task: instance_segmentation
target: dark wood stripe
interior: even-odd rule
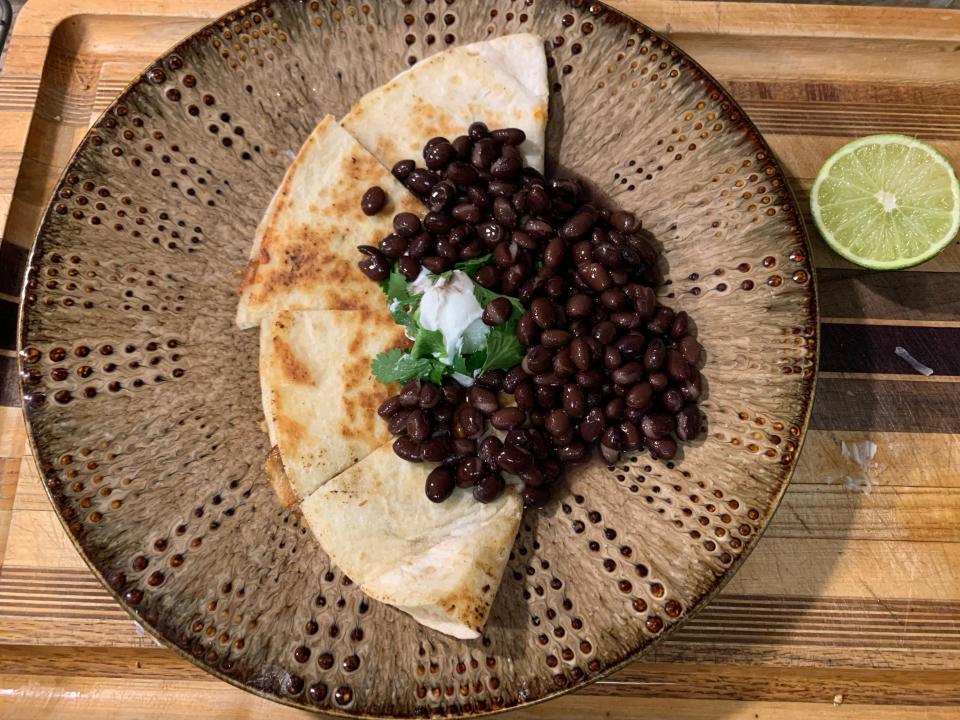
[[[932,107],[960,107],[960,86],[955,82],[918,82],[909,84],[900,82],[822,81],[790,80],[780,80],[773,82],[758,80],[725,79],[722,76],[718,78],[737,100],[748,106],[751,101],[765,100],[795,103],[838,104],[890,105],[896,107],[922,107],[926,112]]]
[[[23,275],[27,260],[28,250],[9,242],[0,242],[0,292],[8,295],[19,296],[23,279]]]
[[[78,612],[68,611],[64,609],[57,610],[55,609],[47,611],[22,611],[4,610],[0,611],[0,617],[44,618],[81,619],[112,621],[121,621],[130,622],[130,618],[122,609],[112,613]]]
[[[0,355],[0,406],[11,407],[15,407],[19,405],[20,401],[18,385],[19,380],[18,376],[17,363],[16,358]]]
[[[17,303],[8,300],[0,299],[0,349],[13,350],[16,348],[16,337],[17,315],[19,307]]]
[[[828,372],[910,374],[921,375],[906,360],[896,354],[895,349],[901,346],[917,360],[932,369],[936,375],[960,375],[960,328],[841,324],[825,323],[821,327],[821,345],[820,370]]]
[[[945,433],[960,433],[960,383],[936,383],[863,379],[819,378],[811,420],[811,428],[819,430],[890,431]]]
[[[821,316],[827,317],[844,317],[910,320],[960,320],[960,278],[957,273],[916,271],[904,272],[883,272],[849,269],[818,269],[817,276]]]

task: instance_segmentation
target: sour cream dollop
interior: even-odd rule
[[[434,276],[424,270],[410,285],[410,292],[423,295],[419,307],[419,324],[423,328],[440,332],[443,337],[446,357],[440,360],[451,365],[453,357],[462,349],[465,333],[471,328],[471,337],[479,332],[483,334],[483,328],[477,328],[475,324],[482,324],[483,309],[474,294],[474,283],[467,274],[459,270],[454,270],[448,278]]]

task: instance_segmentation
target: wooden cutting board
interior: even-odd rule
[[[960,714],[960,244],[916,270],[884,274],[855,269],[814,241],[823,316],[821,370],[811,429],[792,484],[765,537],[724,593],[676,635],[624,671],[579,693],[515,713],[518,717],[621,718],[948,718]],[[299,715],[221,683],[160,647],[119,608],[88,571],[52,513],[27,450],[16,395],[13,335],[20,271],[40,213],[70,151],[96,116],[141,68],[177,40],[229,8],[234,0],[30,0],[19,18],[0,81],[0,253],[0,681],[0,714],[5,718],[278,718]],[[650,0],[619,0],[615,4],[676,41],[730,89],[764,133],[791,176],[802,206],[816,171],[829,154],[851,137],[876,132],[901,132],[929,140],[960,168],[960,13],[938,10]],[[921,376],[895,353],[900,346],[934,370]]]

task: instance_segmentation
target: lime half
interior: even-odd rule
[[[960,184],[949,162],[934,147],[910,137],[899,135],[873,135],[852,141],[833,154],[819,171],[811,192],[811,208],[814,221],[829,246],[843,257],[862,266],[875,269],[901,269],[924,262],[942,251],[955,237],[960,227]]]

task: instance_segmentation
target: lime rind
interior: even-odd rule
[[[814,221],[829,246],[844,258],[868,268],[886,270],[901,269],[919,264],[937,255],[953,240],[960,228],[960,182],[946,158],[929,145],[909,136],[890,134],[863,137],[847,144],[834,153],[820,169],[811,191],[811,210]],[[878,203],[889,203],[892,212],[878,212]],[[896,196],[888,192],[890,188],[896,189]]]

